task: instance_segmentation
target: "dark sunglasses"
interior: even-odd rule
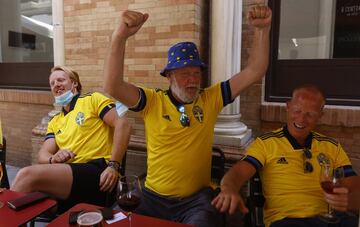
[[[189,127],[190,125],[190,121],[188,116],[185,112],[185,108],[184,105],[179,105],[181,106],[177,106],[177,110],[181,113],[180,118],[180,122],[183,127]]]
[[[312,158],[312,154],[310,150],[311,149],[305,148],[303,149],[304,165],[304,173],[309,173],[313,172],[313,167],[311,163],[311,162],[308,161]]]

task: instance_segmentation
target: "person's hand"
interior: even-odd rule
[[[257,28],[261,28],[270,27],[271,23],[272,16],[272,12],[270,8],[268,6],[260,5],[256,5],[250,9],[247,16],[250,24],[255,27]]]
[[[61,149],[63,150],[59,150],[52,156],[51,161],[51,163],[64,163],[69,160],[74,158],[76,155],[71,151],[67,149]]]
[[[230,215],[231,214],[232,214],[239,208],[241,212],[245,214],[249,212],[248,208],[245,205],[243,200],[239,194],[238,192],[234,191],[223,186],[222,185],[221,192],[212,200],[211,204],[217,209],[221,212],[223,213],[228,211]]]
[[[118,27],[115,31],[114,35],[116,35],[119,37],[126,39],[131,36],[135,34],[142,26],[145,23],[149,16],[148,14],[134,11],[127,10],[121,13],[120,23]]]
[[[347,188],[343,187],[338,187],[340,188],[334,188],[333,190],[334,194],[323,193],[325,194],[325,199],[327,202],[333,209],[344,212],[349,210],[350,204],[349,195],[349,191]]]
[[[100,181],[99,185],[100,187],[100,191],[112,191],[116,185],[117,184],[118,176],[119,176],[118,172],[114,169],[110,167],[107,167],[102,173],[100,177]]]

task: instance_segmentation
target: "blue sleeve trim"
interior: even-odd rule
[[[347,166],[342,166],[344,170],[344,177],[357,176],[356,172],[354,171],[351,165],[345,165]]]
[[[231,99],[232,93],[231,95],[231,90],[229,80],[221,82],[221,90],[223,101],[223,105],[224,107],[229,104],[233,102],[234,100]]]
[[[136,112],[138,112],[144,109],[147,101],[145,93],[143,89],[141,88],[139,88],[140,94],[140,99],[139,103],[136,107],[132,108],[129,108],[129,110]]]
[[[47,139],[54,138],[55,138],[55,134],[53,133],[47,133],[44,140],[45,142]]]
[[[103,120],[103,119],[107,112],[111,110],[111,109],[115,107],[115,105],[116,104],[112,103],[103,108],[101,112],[100,113],[99,117]]]
[[[243,160],[249,163],[254,166],[254,167],[257,171],[261,169],[264,166],[260,163],[262,162],[260,162],[254,157],[247,155]]]

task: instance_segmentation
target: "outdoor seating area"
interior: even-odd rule
[[[123,227],[294,227],[360,227],[360,76],[360,0],[306,0],[300,1],[254,0],[0,0],[0,75],[0,227],[114,226]]]

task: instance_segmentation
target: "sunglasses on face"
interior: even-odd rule
[[[304,165],[304,173],[309,173],[313,172],[313,167],[310,161],[308,161],[312,158],[312,154],[310,150],[311,149],[305,148],[303,149]]]
[[[190,125],[190,121],[188,116],[185,112],[185,108],[184,105],[181,105],[177,107],[177,110],[181,113],[180,118],[180,122],[183,127],[189,127]]]

